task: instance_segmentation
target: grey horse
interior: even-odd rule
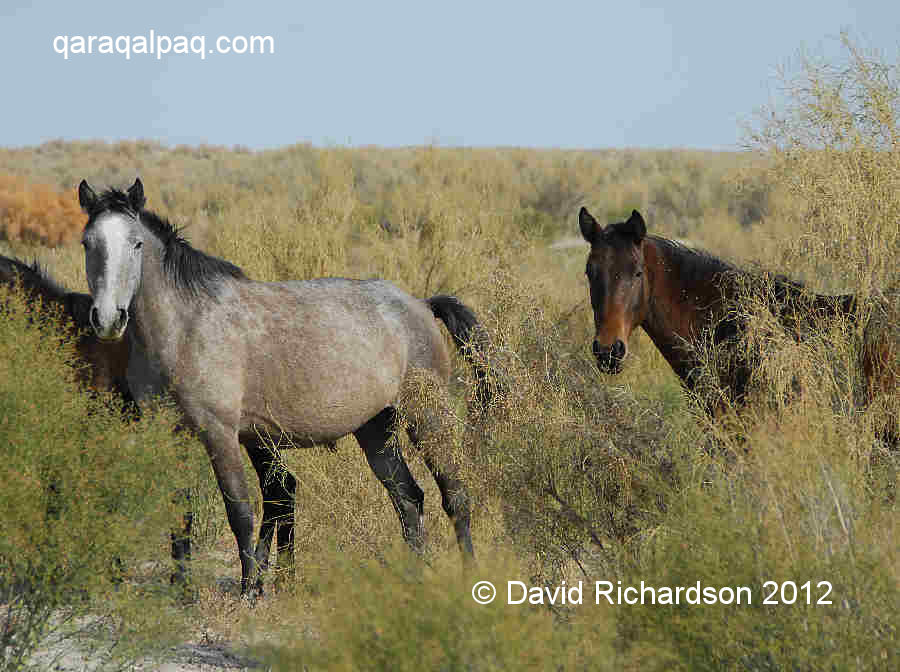
[[[275,283],[253,282],[235,265],[192,248],[168,221],[145,209],[143,186],[139,179],[125,192],[111,188],[99,195],[83,180],[79,187],[79,202],[89,218],[83,233],[87,279],[93,299],[89,321],[99,339],[128,339],[131,351],[127,372],[128,385],[139,404],[158,394],[171,393],[188,425],[206,446],[237,544],[242,568],[241,592],[260,590],[276,528],[278,550],[292,557],[295,478],[288,472],[271,478],[279,447],[327,444],[353,432],[374,472],[387,491],[400,520],[405,540],[417,551],[424,545],[423,496],[392,437],[399,409],[442,494],[442,506],[453,523],[463,557],[472,557],[469,498],[452,460],[440,459],[440,444],[452,436],[454,421],[445,393],[452,361],[435,317],[441,319],[476,372],[478,402],[485,404],[490,397],[484,348],[487,336],[472,311],[452,296],[415,299],[386,281],[327,278]],[[257,547],[253,553],[253,516],[239,447],[243,444],[257,473],[263,497],[263,516]]]

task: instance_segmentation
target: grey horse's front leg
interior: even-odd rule
[[[205,428],[202,437],[212,464],[218,485],[222,494],[229,524],[237,542],[241,564],[241,595],[247,595],[251,588],[256,568],[252,545],[254,524],[252,509],[236,430],[218,426]]]

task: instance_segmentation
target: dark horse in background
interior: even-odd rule
[[[828,296],[811,293],[800,284],[781,277],[759,277],[714,256],[659,236],[647,235],[645,221],[635,210],[627,221],[601,226],[585,208],[580,208],[579,223],[582,234],[591,247],[586,266],[596,330],[592,350],[601,372],[618,374],[627,355],[629,338],[634,328],[641,326],[689,390],[695,389],[702,364],[696,352],[711,335],[714,347],[730,349],[727,374],[722,381],[729,403],[744,404],[753,370],[753,358],[739,349],[746,347],[741,338],[747,325],[731,308],[744,291],[752,291],[765,301],[768,309],[788,332],[799,339],[807,326],[821,325],[838,318],[857,320],[857,298],[853,295]],[[895,392],[900,376],[897,366],[900,344],[890,329],[877,329],[873,319],[865,330],[862,366],[867,384],[868,403],[880,394]],[[896,427],[889,427],[885,432],[892,441],[896,441]],[[710,403],[708,410],[715,415],[720,405]]]
[[[76,352],[86,366],[78,368],[78,377],[81,382],[98,391],[110,390],[116,393],[130,406],[131,399],[126,380],[126,374],[129,355],[128,342],[106,342],[99,340],[90,328],[89,315],[93,299],[89,294],[73,292],[64,287],[36,262],[28,265],[17,259],[0,255],[0,283],[16,288],[23,292],[30,302],[40,301],[41,308],[48,313],[52,311],[60,312],[68,325],[76,335]]]
[[[125,193],[111,188],[99,195],[83,180],[79,188],[80,204],[89,217],[83,233],[87,278],[93,298],[89,319],[99,339],[127,339],[131,347],[127,381],[139,404],[156,395],[170,393],[178,404],[186,425],[195,431],[206,446],[239,550],[242,593],[260,589],[276,527],[278,551],[292,555],[295,477],[285,470],[273,475],[279,448],[331,443],[352,432],[386,490],[401,521],[404,538],[416,551],[423,547],[423,494],[392,438],[398,411],[403,414],[411,440],[420,451],[441,492],[443,508],[452,521],[463,556],[472,556],[469,499],[453,461],[442,458],[440,448],[454,437],[456,419],[446,395],[451,366],[450,353],[435,317],[443,321],[461,352],[475,368],[479,389],[477,399],[488,400],[484,351],[487,336],[472,311],[452,296],[415,299],[388,282],[324,278],[293,282],[266,283],[249,280],[237,266],[192,248],[171,224],[145,208],[144,188],[138,179]],[[243,445],[257,473],[263,497],[263,516],[255,553],[253,547],[253,516],[240,450]]]

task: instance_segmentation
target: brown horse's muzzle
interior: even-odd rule
[[[617,340],[609,347],[602,346],[596,339],[592,344],[592,351],[597,361],[598,368],[602,373],[617,374],[622,371],[622,366],[626,353],[626,346],[622,340]]]

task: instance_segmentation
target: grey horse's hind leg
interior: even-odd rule
[[[474,558],[474,554],[470,531],[471,508],[468,492],[458,476],[459,470],[452,453],[458,444],[460,424],[453,411],[445,386],[431,372],[421,371],[411,378],[403,395],[402,410],[410,439],[420,451],[441,492],[443,509],[453,523],[459,547],[466,562]]]
[[[354,433],[373,471],[386,489],[402,525],[404,538],[416,552],[422,552],[424,544],[423,507],[424,494],[412,475],[396,443],[391,440],[395,421],[396,413],[392,407],[388,407],[358,429]]]
[[[474,559],[474,552],[470,532],[470,521],[471,513],[468,493],[464,485],[456,476],[456,469],[449,467],[438,467],[425,451],[423,456],[427,466],[431,472],[441,492],[443,509],[452,522],[454,526],[458,544],[466,561]]]
[[[272,541],[277,528],[277,551],[280,557],[292,559],[293,555],[294,509],[296,486],[296,479],[288,470],[281,465],[277,454],[262,441],[245,442],[245,447],[258,476],[263,499],[263,514],[259,538],[255,554],[255,559],[259,572],[256,588],[262,590],[263,573],[267,571]]]

